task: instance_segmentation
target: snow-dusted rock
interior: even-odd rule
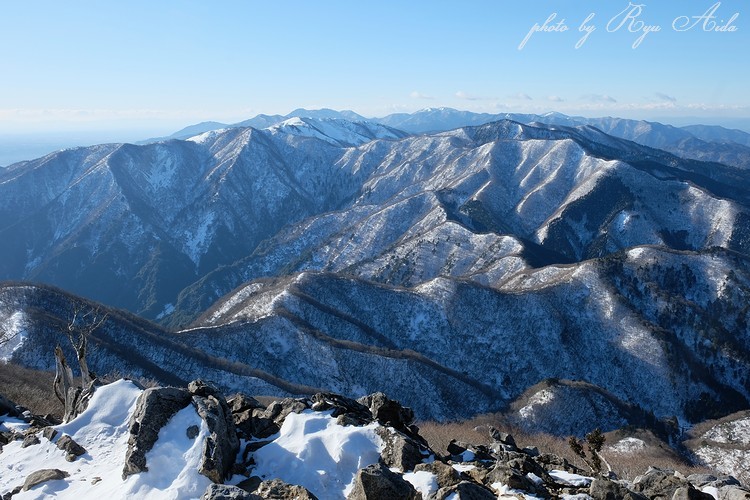
[[[402,478],[400,475],[393,472],[381,463],[377,463],[359,470],[355,478],[353,489],[347,496],[347,500],[369,500],[382,499],[386,498],[396,500],[416,500],[419,495],[411,483]]]
[[[123,478],[133,474],[149,471],[146,458],[148,452],[152,449],[158,438],[160,431],[169,420],[179,411],[186,407],[191,402],[191,393],[186,389],[163,387],[145,389],[139,397],[136,408],[131,417],[128,428],[129,434],[127,453],[125,457],[125,463],[122,474]]]
[[[208,434],[204,441],[202,455],[199,472],[210,479],[215,483],[221,483],[229,475],[236,458],[239,448],[239,442],[231,411],[223,395],[216,389],[200,381],[194,381],[189,384],[188,389],[192,395],[192,403],[198,414],[205,423],[208,429]]]
[[[27,491],[40,484],[50,481],[62,480],[69,477],[69,473],[58,469],[43,469],[31,473],[24,482],[22,490]]]
[[[317,497],[310,492],[305,488],[301,486],[288,484],[278,479],[261,481],[257,488],[252,492],[262,498],[284,500],[317,500]]]
[[[200,498],[200,500],[259,500],[263,497],[248,492],[234,485],[230,485],[211,483]]]

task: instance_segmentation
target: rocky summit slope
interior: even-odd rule
[[[221,392],[198,380],[185,387],[155,387],[143,390],[129,381],[121,380],[97,389],[85,410],[70,422],[56,426],[0,398],[0,493],[4,499],[105,497],[112,498],[200,498],[204,500],[274,498],[363,500],[368,499],[528,498],[735,499],[750,498],[750,494],[735,477],[695,474],[687,477],[675,471],[651,468],[632,481],[619,480],[610,472],[585,471],[555,455],[543,454],[531,447],[520,449],[511,436],[490,428],[491,444],[487,446],[451,441],[446,455],[434,452],[419,433],[411,410],[377,392],[355,401],[332,393],[318,393],[309,398],[277,400],[266,406],[251,397],[239,394],[227,400]],[[599,457],[606,464],[604,450]]]

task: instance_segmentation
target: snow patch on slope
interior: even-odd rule
[[[361,427],[339,425],[329,412],[318,412],[306,411],[300,414],[291,414],[285,419],[278,436],[273,442],[261,448],[252,455],[257,463],[254,473],[263,478],[279,478],[288,483],[303,486],[320,498],[345,498],[353,488],[354,477],[359,469],[378,462],[383,446],[382,439],[376,434],[377,422]]]
[[[273,134],[283,134],[316,138],[337,146],[356,146],[381,138],[395,139],[401,137],[395,131],[377,123],[363,122],[354,122],[338,119],[323,119],[307,117],[293,117],[265,129]]]

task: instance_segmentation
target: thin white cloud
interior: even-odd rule
[[[552,95],[547,97],[547,100],[551,102],[564,102],[565,100],[559,96],[555,95]]]
[[[409,96],[413,99],[425,99],[430,100],[435,98],[431,96],[417,91],[412,91]]]
[[[653,95],[660,101],[665,101],[675,103],[677,102],[677,99],[674,97],[661,92],[657,92]]]
[[[529,101],[534,99],[529,95],[525,93],[521,92],[508,96],[512,99],[519,100],[525,100]]]
[[[604,94],[589,94],[582,96],[582,100],[583,100],[595,103],[617,103],[618,101],[614,98],[608,95]]]
[[[485,98],[480,97],[472,95],[469,94],[461,90],[460,90],[455,93],[456,97],[460,99],[472,101],[484,100]]]

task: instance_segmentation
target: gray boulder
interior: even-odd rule
[[[256,399],[252,397],[248,396],[244,394],[237,394],[237,395],[227,400],[227,402],[233,414],[238,413],[249,410],[256,409],[265,409],[265,406]]]
[[[533,493],[536,491],[536,484],[524,474],[520,471],[507,466],[506,464],[498,463],[487,476],[486,481],[487,484],[501,483],[513,489]]]
[[[608,479],[597,478],[592,481],[589,490],[589,495],[595,500],[648,500],[647,497],[629,490],[624,485]]]
[[[750,500],[750,492],[742,488],[735,486],[730,485],[719,488],[719,500]]]
[[[159,387],[146,389],[139,397],[135,409],[129,423],[129,439],[122,476],[124,479],[133,474],[148,471],[145,454],[152,449],[154,444],[157,440],[160,429],[179,411],[184,408],[190,403],[192,396],[188,390],[178,388]]]
[[[664,470],[652,467],[642,476],[637,477],[633,483],[632,490],[645,496],[653,500],[671,500],[679,488],[690,486],[686,479],[677,476],[674,471]]]
[[[717,481],[717,477],[713,475],[709,474],[692,474],[687,476],[687,481],[693,485],[700,488],[716,481]]]
[[[25,437],[21,446],[23,448],[27,448],[27,447],[40,444],[40,441],[38,437],[35,433],[30,433],[25,436]]]
[[[422,463],[415,466],[414,471],[416,472],[425,471],[434,474],[439,488],[444,488],[453,486],[459,484],[461,481],[460,473],[451,466],[440,461],[435,461],[428,464]]]
[[[402,476],[391,471],[383,463],[378,463],[359,470],[355,478],[354,487],[348,496],[348,500],[379,500],[383,499],[396,500],[417,500],[420,496],[411,484],[402,478]]]
[[[290,485],[278,479],[262,481],[253,492],[255,494],[264,499],[285,500],[317,500],[317,497],[302,486],[294,485]]]
[[[332,409],[332,416],[337,418],[339,423],[343,425],[368,425],[372,420],[372,416],[369,408],[359,402],[349,398],[332,393],[317,393],[311,397],[312,404],[311,408],[315,411],[324,411]]]
[[[238,430],[247,438],[265,438],[277,433],[280,429],[286,417],[291,413],[300,413],[310,407],[308,401],[303,399],[286,398],[280,401],[274,401],[266,409],[246,409],[238,413],[233,414],[234,423]]]
[[[229,473],[239,449],[239,441],[236,434],[233,418],[229,407],[223,395],[216,389],[207,385],[200,381],[190,382],[188,389],[193,395],[192,403],[200,417],[206,422],[209,432],[204,444],[199,472],[216,483],[221,483]]]
[[[435,493],[434,500],[445,500],[455,495],[462,500],[496,500],[497,496],[495,493],[485,487],[478,484],[466,481],[464,481],[452,487],[442,488]]]
[[[411,408],[401,406],[398,402],[387,398],[385,394],[378,392],[361,398],[356,401],[368,408],[373,418],[383,425],[388,425],[403,431],[408,430],[414,420],[414,413]]]
[[[19,418],[23,418],[24,408],[16,404],[12,401],[1,394],[0,395],[0,416],[6,415],[10,417]]]
[[[57,469],[43,469],[34,472],[27,477],[23,486],[23,491],[27,491],[37,485],[46,482],[56,480],[61,480],[66,478],[70,475],[68,472]]]
[[[48,426],[43,429],[42,434],[47,440],[51,441],[57,436],[58,432],[57,430],[52,427]]]
[[[62,435],[58,440],[56,444],[57,448],[66,452],[68,456],[78,457],[84,455],[86,452],[86,450],[72,439],[69,435]]]
[[[211,483],[200,498],[200,500],[260,500],[262,497],[248,492],[236,486]]]
[[[410,471],[426,457],[422,452],[423,448],[416,441],[396,430],[390,428],[380,427],[375,430],[381,438],[383,442],[383,449],[381,453],[381,459],[389,468],[394,467],[398,468],[402,471]]]
[[[512,435],[500,431],[493,426],[489,426],[488,430],[490,437],[495,443],[499,443],[511,448],[512,449],[508,451],[513,451],[517,450],[517,445]]]

